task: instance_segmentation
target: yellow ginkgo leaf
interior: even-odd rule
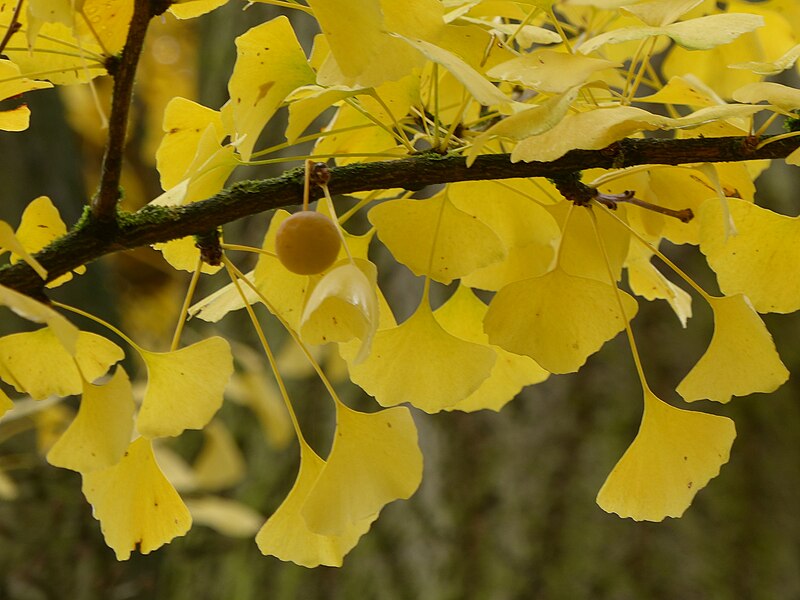
[[[378,325],[377,270],[373,263],[360,259],[335,266],[317,283],[306,303],[300,324],[300,335],[306,343],[317,345],[329,342],[346,342],[354,338],[361,340],[361,349],[355,359],[355,363],[362,362],[369,352]]]
[[[48,452],[47,459],[50,464],[83,473],[104,469],[118,463],[129,446],[133,430],[133,419],[135,407],[131,385],[127,375],[122,367],[118,367],[113,377],[106,383],[97,386],[85,381],[78,414],[68,428]]]
[[[28,253],[36,253],[53,241],[66,233],[67,229],[65,224],[61,218],[58,210],[47,196],[40,196],[29,203],[23,212],[16,234],[17,238]],[[72,273],[67,273],[46,285],[53,288],[72,279]],[[75,268],[75,272],[83,274],[86,270],[86,266]],[[31,263],[24,256],[20,255],[25,261]],[[12,262],[18,259],[12,255]]]
[[[134,8],[128,0],[84,0],[79,3],[75,3],[80,10],[82,18],[75,18],[75,32],[78,37],[93,42],[99,42],[111,56],[120,53],[126,41],[129,24],[132,18]]]
[[[314,147],[314,154],[321,155],[333,155],[336,166],[362,162],[366,160],[380,160],[382,155],[393,152],[399,156],[407,152],[405,148],[398,146],[395,137],[383,127],[378,126],[366,115],[352,106],[345,104],[338,109],[328,128],[335,132],[319,138]],[[370,155],[375,153],[379,156],[361,158],[363,154]],[[340,153],[345,156],[335,156]],[[356,156],[346,156],[350,154]]]
[[[653,0],[636,5],[625,6],[620,10],[624,13],[628,13],[633,15],[647,25],[658,27],[670,24],[674,22],[684,14],[701,3],[702,0]]]
[[[523,387],[544,381],[550,374],[528,357],[510,353],[496,346],[491,346],[497,355],[496,361],[488,378],[472,394],[446,410],[459,410],[467,412],[485,409],[498,411],[518,394]],[[488,345],[488,336],[484,333],[482,324],[488,307],[467,287],[461,284],[447,302],[434,312],[437,321],[449,333],[467,341]]]
[[[209,125],[213,125],[213,130],[217,136],[217,143],[221,142],[225,136],[219,111],[216,111],[181,97],[173,97],[164,109],[163,127],[164,135],[156,153],[156,161],[161,180],[162,187],[167,190],[178,184],[184,177],[189,166],[194,159],[200,139]]]
[[[0,221],[0,253],[4,253],[5,251],[9,251],[23,260],[36,271],[39,276],[44,280],[47,276],[47,271],[34,257],[30,255],[23,244],[18,238],[10,225],[3,221]]]
[[[512,152],[511,158],[513,162],[551,161],[561,157],[569,151],[575,149],[601,149],[618,140],[640,131],[651,131],[664,127],[669,123],[669,119],[632,106],[618,106],[609,108],[602,108],[565,116],[553,127],[540,134],[529,137],[519,142]]]
[[[491,348],[463,340],[449,334],[436,322],[426,298],[415,313],[402,324],[394,328],[379,330],[374,337],[371,354],[360,364],[349,363],[351,379],[385,407],[407,402],[428,413],[433,413],[453,406],[474,392],[491,373],[496,354]]]
[[[196,239],[192,236],[188,237],[180,238],[161,243],[153,244],[153,248],[161,252],[164,259],[175,269],[190,272],[194,272],[198,265],[198,261],[200,257],[200,250],[196,244]],[[210,265],[205,262],[201,262],[200,269],[202,273],[212,274],[217,272],[223,267],[220,265]]]
[[[524,108],[499,121],[476,137],[467,155],[467,165],[471,166],[475,159],[479,156],[487,141],[493,137],[497,137],[518,140],[540,135],[556,126],[565,116],[571,104],[577,96],[579,91],[577,86],[562,93],[552,97],[539,104]]]
[[[708,349],[677,388],[678,393],[687,401],[707,399],[728,403],[732,396],[742,396],[757,392],[773,392],[788,379],[789,373],[781,361],[771,336],[763,322],[745,297],[738,294],[732,297],[709,298],[714,316],[714,333]]]
[[[615,44],[635,40],[639,40],[658,35],[666,35],[682,47],[689,50],[706,50],[729,43],[745,33],[750,32],[764,25],[764,19],[758,15],[739,13],[726,13],[706,16],[661,26],[626,27],[603,33],[581,44],[579,51],[584,54],[588,54],[607,44]]]
[[[231,283],[211,294],[190,307],[188,313],[190,317],[196,316],[208,322],[217,322],[228,313],[245,307],[244,301],[235,286]],[[249,285],[240,283],[241,288],[247,302],[252,305],[260,301],[259,297]],[[254,284],[254,272],[250,271],[244,277],[249,281]]]
[[[155,460],[150,440],[140,437],[131,443],[121,460],[109,468],[82,474],[84,495],[93,508],[93,516],[100,521],[105,541],[114,551],[118,560],[127,560],[134,549],[145,555],[169,542],[176,537],[184,535],[191,528],[191,516],[177,492],[164,476]]]
[[[225,339],[215,336],[171,352],[158,353],[138,349],[147,367],[148,382],[141,408],[137,420],[137,429],[143,436],[151,437],[177,436],[186,429],[201,429],[206,426],[223,402],[223,393],[233,371],[233,360],[229,344]]]
[[[505,246],[507,255],[503,260],[482,268],[462,278],[462,282],[471,287],[496,291],[509,282],[541,275],[550,269],[560,231],[557,222],[545,208],[521,190],[516,180],[506,182],[480,181],[450,184],[448,191],[448,197],[455,207],[477,218],[495,232]]]
[[[773,82],[756,82],[745,85],[734,92],[732,98],[738,102],[747,103],[756,103],[764,101],[770,104],[778,107],[788,112],[793,110],[800,106],[800,90],[781,84]]]
[[[702,107],[714,105],[721,101],[712,90],[691,74],[683,76],[674,76],[662,87],[651,95],[637,97],[638,101],[644,102],[683,105],[695,107]]]
[[[688,293],[665,277],[653,264],[651,260],[653,253],[643,244],[635,242],[630,245],[629,252],[625,265],[628,273],[628,279],[630,287],[633,293],[648,300],[662,299],[667,301],[684,327],[686,327],[688,320],[692,315],[692,299]]]
[[[374,519],[386,504],[398,499],[407,499],[415,492],[421,482],[423,461],[417,442],[417,431],[409,410],[402,406],[367,414],[352,410],[337,402],[336,415],[336,430],[330,455],[309,493],[301,510],[310,531],[326,535],[343,535],[366,520]]]
[[[12,400],[0,389],[0,418],[8,411],[14,408],[14,404]]]
[[[9,60],[0,60],[0,100],[5,100],[31,90],[53,87],[49,82],[35,81],[21,76],[19,67]],[[0,130],[11,131],[21,131],[28,128],[30,111],[25,106],[14,109],[6,110],[0,110]]]
[[[619,66],[615,62],[601,59],[591,58],[578,54],[548,50],[539,50],[512,59],[495,66],[486,72],[489,77],[522,84],[538,91],[561,94],[572,88],[584,84],[595,72]]]
[[[396,260],[409,267],[415,275],[427,275],[437,281],[447,284],[476,270],[502,260],[505,255],[504,247],[497,234],[475,217],[455,207],[445,194],[440,194],[432,198],[424,200],[393,200],[382,203],[370,210],[369,219],[376,229],[378,237],[389,248]]]
[[[209,491],[217,491],[231,487],[240,481],[244,477],[246,468],[244,460],[229,429],[220,421],[216,420],[211,422],[203,429],[204,443],[193,465],[195,475],[194,479],[199,488]]]
[[[424,58],[418,51],[391,34],[391,32],[416,36],[426,39],[433,39],[443,25],[441,4],[433,0],[411,0],[399,4],[390,0],[354,0],[341,4],[333,4],[324,0],[310,0],[310,5],[325,37],[331,53],[319,69],[318,83],[324,86],[345,85],[351,87],[375,87],[387,81],[397,81],[424,63]]]
[[[664,62],[663,69],[665,75],[669,77],[691,73],[715,90],[718,95],[726,98],[731,96],[732,92],[744,85],[762,79],[755,73],[727,68],[723,69],[719,65],[730,65],[754,61],[760,62],[779,55],[797,42],[796,36],[797,26],[772,4],[757,3],[733,0],[728,5],[728,10],[734,9],[739,13],[754,13],[747,16],[762,19],[764,26],[743,34],[729,43],[723,44],[701,53],[675,45],[669,52]],[[694,32],[702,38],[702,23],[700,29]],[[714,17],[736,16],[729,13]],[[717,34],[713,33],[709,39]]]
[[[177,19],[188,19],[198,17],[226,4],[228,0],[187,0],[176,2],[171,4],[169,10]]]
[[[416,37],[408,37],[397,34],[400,38],[417,50],[429,60],[443,67],[457,80],[461,83],[477,102],[486,106],[511,104],[511,99],[505,95],[479,72],[457,55],[446,49]]]
[[[649,390],[645,390],[644,413],[638,435],[609,475],[598,494],[597,503],[603,510],[639,521],[661,521],[667,517],[680,517],[691,503],[696,493],[718,474],[721,466],[728,461],[731,446],[736,435],[733,421],[725,417],[677,409],[660,400]]]
[[[312,123],[325,109],[339,104],[340,100],[355,95],[357,90],[333,88],[326,88],[315,85],[301,87],[293,93],[288,100],[289,104],[289,115],[285,135],[288,142],[294,143],[297,138],[301,136]]]
[[[23,76],[37,77],[40,72],[44,78],[57,85],[66,85],[89,81],[93,78],[106,73],[104,62],[106,58],[104,51],[95,41],[88,39],[79,40],[73,35],[71,26],[56,22],[42,23],[34,42],[30,45],[26,39],[27,35],[24,12],[18,18],[23,24],[21,31],[11,38],[10,44],[4,49],[4,53],[17,65]],[[9,17],[15,6],[3,4],[0,8],[0,22]],[[81,51],[64,51],[65,47],[75,49],[80,47]]]
[[[186,504],[195,525],[205,525],[226,536],[238,538],[251,538],[257,533],[263,521],[263,516],[252,508],[238,501],[216,496],[205,496],[196,498],[187,499]]]
[[[0,304],[8,307],[21,317],[37,323],[46,323],[69,353],[74,354],[78,338],[79,330],[60,314],[52,308],[10,288],[0,285]]]
[[[745,69],[761,75],[776,75],[787,69],[792,67],[800,56],[800,43],[790,49],[777,59],[769,62],[759,61],[751,61],[728,65],[729,68],[738,69]]]
[[[19,226],[16,232],[16,236],[28,252],[36,253],[57,238],[65,234],[67,229],[57,209],[47,196],[40,196],[29,203],[23,212]]]
[[[326,463],[301,439],[300,444],[301,452],[300,469],[296,480],[291,490],[277,510],[266,521],[256,536],[256,542],[262,554],[274,556],[283,561],[290,561],[302,566],[312,568],[320,565],[341,566],[344,556],[351,550],[377,517],[377,514],[368,516],[352,525],[342,524],[343,532],[338,535],[326,535],[311,531],[301,511]]]
[[[491,343],[512,352],[529,356],[547,371],[554,373],[565,373],[577,371],[590,355],[598,351],[606,341],[611,339],[624,329],[626,320],[630,321],[637,312],[637,303],[632,297],[604,282],[570,275],[559,267],[543,276],[509,284],[497,293],[489,306],[483,325]],[[624,320],[617,299],[617,292],[621,295],[625,311]]]
[[[242,35],[236,38],[237,58],[228,86],[232,105],[234,131],[230,132],[243,160],[248,161],[262,129],[291,91],[315,82],[315,74],[308,64],[305,54],[296,38],[288,18],[281,16],[252,28]]]
[[[769,312],[788,313],[800,309],[800,279],[796,277],[796,270],[800,257],[800,221],[798,217],[788,217],[735,198],[727,198],[727,205],[737,229],[737,235],[725,236],[725,216],[718,200],[714,198],[703,203],[699,209],[700,235],[700,248],[717,277],[721,291],[726,295],[745,294],[759,313]]]
[[[25,392],[35,399],[43,399],[51,395],[64,396],[80,394],[83,389],[83,379],[91,382],[104,375],[109,367],[123,358],[124,354],[121,348],[106,338],[89,332],[79,332],[74,358],[65,348],[51,328],[46,327],[35,331],[13,334],[0,338],[0,377],[21,392]]]
[[[628,229],[617,220],[627,221],[627,208],[620,207],[612,217],[606,210],[594,211],[597,229],[603,246],[602,251],[595,234],[592,216],[587,210],[578,207],[572,208],[571,202],[563,201],[547,207],[548,212],[555,218],[562,230],[559,252],[559,266],[572,275],[594,279],[608,283],[608,268],[605,257],[607,255],[611,270],[616,280],[620,279],[623,265],[628,254],[631,241],[631,235]]]

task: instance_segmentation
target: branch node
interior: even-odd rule
[[[218,228],[195,236],[195,246],[199,248],[202,261],[212,266],[219,266],[222,262],[223,253],[220,242],[220,231]]]
[[[572,172],[549,179],[555,186],[565,199],[571,201],[578,206],[587,206],[598,194],[597,190],[583,183],[580,178],[580,172]]]

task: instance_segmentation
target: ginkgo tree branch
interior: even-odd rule
[[[769,137],[722,137],[681,139],[626,139],[599,150],[574,150],[552,162],[512,162],[507,154],[479,156],[469,168],[463,155],[426,153],[396,160],[355,164],[331,168],[328,187],[333,195],[381,189],[400,188],[417,190],[427,186],[452,182],[530,177],[557,177],[591,168],[619,169],[639,165],[675,165],[712,162],[726,162],[784,158],[800,146],[800,137],[786,137],[767,144]],[[115,221],[97,220],[90,211],[66,234],[35,255],[47,271],[50,280],[107,254],[187,236],[204,234],[232,221],[272,209],[300,204],[303,199],[303,169],[294,169],[272,179],[238,182],[209,199],[177,207],[147,206],[134,213],[117,212]],[[26,264],[22,262],[0,268],[0,283],[34,297],[43,297],[43,280]],[[321,194],[315,189],[315,198]]]
[[[106,61],[106,68],[114,79],[111,111],[106,146],[103,159],[99,188],[91,203],[92,214],[95,219],[103,221],[112,221],[116,212],[116,206],[120,196],[119,188],[128,126],[128,116],[132,100],[135,75],[149,23],[152,17],[163,12],[168,5],[156,0],[134,0],[134,8],[128,31],[124,48],[120,57],[112,57]]]

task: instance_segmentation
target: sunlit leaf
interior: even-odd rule
[[[487,71],[487,76],[505,81],[515,82],[539,91],[561,94],[576,86],[582,85],[596,72],[618,66],[615,62],[606,60],[586,57],[582,55],[548,50],[539,50],[515,58],[495,66]]]
[[[542,133],[527,138],[518,143],[512,152],[512,161],[540,161],[544,162],[557,159],[573,149],[601,149],[616,141],[639,131],[655,130],[667,125],[669,119],[632,106],[617,106],[610,108],[602,108],[581,113],[567,115],[558,124]]]
[[[414,48],[431,61],[442,66],[458,80],[478,102],[486,106],[495,105],[506,105],[512,101],[502,93],[483,76],[457,55],[445,49],[419,38],[400,36],[399,37]]]
[[[378,302],[376,293],[377,279],[377,270],[372,263],[359,259],[354,263],[347,262],[331,269],[317,284],[306,302],[300,325],[300,333],[303,340],[307,343],[316,345],[331,342],[345,342],[355,338],[361,339],[361,349],[355,359],[356,363],[363,361],[370,350],[372,341],[378,325]]]
[[[177,436],[186,429],[200,429],[205,427],[222,404],[224,390],[233,371],[233,360],[228,342],[221,337],[212,337],[175,351],[161,353],[139,350],[148,372],[148,384],[137,420],[137,429],[143,435],[149,437]]]
[[[164,109],[163,127],[164,135],[156,153],[156,160],[162,187],[167,190],[178,184],[184,177],[195,156],[196,151],[201,138],[209,125],[213,125],[213,130],[217,135],[217,143],[221,142],[225,135],[219,111],[215,111],[185,98],[173,97]]]
[[[686,327],[688,320],[692,315],[692,299],[688,293],[665,277],[651,262],[653,254],[645,245],[636,242],[631,244],[625,265],[628,273],[628,279],[630,287],[633,293],[648,300],[662,299],[668,302],[683,326]]]
[[[677,409],[660,400],[651,391],[645,390],[644,413],[638,435],[609,475],[598,494],[597,503],[603,510],[639,521],[660,521],[667,517],[680,517],[691,503],[696,493],[718,474],[721,466],[728,461],[731,446],[735,437],[734,422],[725,417]]]
[[[19,257],[32,267],[43,280],[47,277],[47,270],[32,256],[28,252],[11,227],[5,221],[0,221],[0,253],[10,251]]]
[[[496,346],[491,346],[498,356],[489,377],[470,395],[448,409],[469,412],[482,409],[499,410],[519,393],[523,387],[544,381],[550,374],[528,357],[510,353]],[[466,287],[461,285],[450,299],[434,312],[437,322],[449,333],[467,341],[488,345],[488,337],[483,330],[483,321],[488,307]]]
[[[729,209],[738,231],[736,236],[725,236],[724,217],[720,204],[716,199],[710,200],[701,205],[698,216],[701,228],[701,249],[716,274],[722,292],[727,295],[745,294],[759,313],[771,312],[788,313],[800,309],[800,280],[796,276],[796,268],[800,261],[800,222],[797,217],[788,217],[735,198],[728,198]]]
[[[556,244],[561,232],[556,221],[551,214],[532,197],[526,193],[517,180],[504,182],[482,181],[449,184],[448,197],[456,208],[476,217],[496,234],[505,246],[506,254],[504,259],[472,272],[462,278],[463,283],[471,287],[496,291],[509,282],[541,275],[550,269]]]
[[[118,367],[113,377],[106,383],[95,385],[85,381],[78,414],[69,427],[50,450],[47,456],[48,462],[55,466],[85,473],[109,467],[119,462],[130,444],[134,423],[133,419],[135,407],[131,385],[127,375],[122,367]]]
[[[530,137],[539,135],[553,128],[564,118],[571,104],[578,95],[579,89],[575,87],[562,94],[554,96],[537,105],[519,111],[499,121],[477,137],[467,155],[467,164],[470,166],[481,151],[488,140],[495,136],[516,140],[520,140]]]
[[[318,81],[323,86],[344,85],[355,87],[373,87],[385,82],[399,80],[424,62],[424,57],[420,53],[400,39],[392,36],[390,32],[417,36],[424,39],[434,38],[443,24],[441,4],[433,0],[416,0],[397,3],[390,0],[352,0],[346,3],[333,4],[324,0],[310,0],[310,5],[330,48],[331,54],[319,70]]]
[[[703,0],[653,0],[637,4],[629,5],[622,8],[622,12],[632,14],[646,24],[651,26],[658,27],[670,24],[674,22],[684,14],[701,3]]]
[[[761,75],[776,75],[787,69],[791,68],[800,57],[800,43],[790,49],[777,59],[773,61],[751,61],[727,65],[729,68],[738,69],[745,69]]]
[[[430,413],[451,407],[473,393],[490,374],[495,361],[495,353],[491,348],[460,339],[449,334],[436,321],[427,301],[423,301],[415,313],[399,326],[378,331],[373,340],[372,353],[360,364],[350,364],[351,379],[384,406],[392,406],[405,402]]]
[[[608,283],[570,275],[559,267],[542,276],[509,284],[499,291],[490,304],[484,324],[490,342],[512,352],[529,356],[545,369],[553,373],[565,373],[577,371],[590,355],[598,351],[602,345],[624,329],[625,323],[615,294],[620,293],[625,309],[625,319],[629,321],[636,314],[637,305],[634,299],[621,290],[616,291]]]
[[[64,396],[80,394],[83,389],[83,379],[92,382],[106,373],[109,367],[124,357],[123,351],[114,343],[98,335],[87,332],[79,332],[75,347],[74,358],[68,351],[52,329],[47,327],[34,331],[13,334],[0,338],[0,377],[21,392],[25,392],[35,399],[43,399],[51,395]]]
[[[608,282],[608,268],[605,257],[607,256],[611,271],[617,281],[621,278],[622,268],[628,253],[631,242],[631,235],[627,228],[616,219],[626,222],[628,211],[623,208],[618,209],[614,216],[603,210],[594,211],[594,218],[586,209],[572,208],[571,202],[563,201],[547,207],[547,211],[555,218],[562,230],[559,253],[559,264],[569,274],[598,280],[604,283]],[[596,228],[602,242],[603,249],[599,246],[593,222],[596,222]]]
[[[747,103],[756,103],[764,101],[787,111],[791,111],[800,107],[800,90],[781,84],[773,82],[758,82],[745,85],[737,90],[733,93],[733,99],[738,102]]]
[[[389,249],[397,260],[410,268],[415,275],[427,275],[438,282],[447,283],[500,260],[506,255],[502,243],[495,233],[475,217],[460,210],[451,203],[445,194],[441,194],[425,200],[395,200],[385,202],[373,208],[369,213],[370,222],[376,227],[378,237]]]
[[[49,82],[37,81],[20,76],[20,70],[18,66],[9,60],[0,60],[0,102],[32,90],[53,87]],[[21,131],[28,128],[30,111],[25,106],[13,109],[0,110],[0,130],[11,131]]]
[[[185,1],[179,1],[171,4],[169,10],[177,19],[188,19],[197,17],[212,11],[227,3],[228,0],[187,0]]]
[[[58,210],[47,196],[40,196],[29,203],[23,212],[16,234],[17,238],[28,253],[36,253],[68,231],[60,215]],[[56,287],[72,279],[72,273],[68,273],[48,283],[48,287]],[[84,273],[86,269],[84,265],[74,270],[78,273]],[[20,255],[29,265],[32,258],[26,259],[24,255]],[[12,263],[17,258],[12,257]]]
[[[290,92],[301,86],[314,83],[315,75],[307,62],[305,54],[296,38],[289,20],[283,15],[272,20],[249,29],[246,33],[236,38],[237,58],[228,86],[233,109],[233,118],[235,143],[244,161],[249,160],[253,149],[264,126]]]
[[[133,550],[147,554],[187,532],[191,526],[190,513],[173,487],[166,479],[157,464],[153,455],[151,442],[145,438],[139,438],[131,443],[120,462],[109,468],[82,474],[84,495],[93,508],[93,516],[99,520],[105,541],[114,551],[118,560],[127,560]]]
[[[336,430],[330,455],[308,495],[300,511],[310,530],[326,535],[343,535],[363,521],[376,517],[385,505],[397,499],[407,499],[416,491],[422,479],[422,455],[417,444],[417,431],[408,408],[396,407],[370,414],[354,411],[337,402],[336,415]]]
[[[677,388],[678,393],[687,401],[707,399],[728,403],[732,396],[742,396],[757,392],[773,392],[788,379],[789,373],[781,361],[772,338],[761,319],[744,296],[739,294],[732,297],[710,298],[714,316],[714,333],[708,349]]]
[[[581,53],[588,54],[607,44],[614,44],[641,39],[664,34],[684,48],[692,50],[706,50],[731,42],[743,34],[764,26],[764,19],[757,15],[741,13],[726,13],[706,16],[661,26],[628,27],[605,32],[585,42],[578,48]]]

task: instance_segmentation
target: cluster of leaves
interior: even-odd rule
[[[656,521],[679,516],[727,460],[736,429],[729,418],[673,407],[650,391],[630,327],[639,299],[666,301],[685,328],[692,313],[691,296],[653,265],[654,256],[710,305],[715,331],[707,350],[676,389],[682,399],[727,402],[734,396],[773,391],[789,377],[759,313],[796,311],[800,304],[794,269],[798,221],[754,204],[754,180],[767,166],[766,160],[711,164],[687,155],[684,166],[651,165],[556,175],[551,181],[538,178],[458,182],[441,185],[423,197],[401,187],[354,193],[355,205],[338,218],[320,167],[305,166],[305,211],[311,193],[325,194],[317,209],[335,220],[343,244],[335,263],[322,273],[302,276],[287,269],[275,253],[277,229],[290,213],[275,210],[260,249],[221,242],[216,236],[163,240],[155,246],[173,268],[194,273],[181,315],[217,322],[231,311],[245,308],[262,343],[300,446],[300,471],[286,499],[255,535],[261,552],[304,565],[339,565],[388,502],[412,496],[422,478],[422,457],[408,404],[425,412],[499,410],[522,389],[555,374],[575,372],[610,339],[626,331],[642,387],[644,408],[640,431],[597,495],[600,507],[624,517]],[[236,39],[237,60],[228,85],[230,100],[217,110],[177,96],[165,108],[162,140],[155,157],[164,193],[150,203],[157,208],[185,206],[220,194],[238,165],[333,159],[336,165],[395,160],[430,152],[463,157],[469,165],[485,154],[509,154],[510,162],[553,162],[575,149],[601,150],[624,138],[661,130],[679,139],[739,136],[753,146],[772,121],[800,107],[800,90],[762,79],[793,68],[799,53],[800,10],[795,2],[619,1],[354,0],[346,2],[262,0],[314,16],[321,29],[307,57],[285,15],[258,25]],[[159,441],[192,429],[213,429],[234,364],[229,342],[217,336],[181,348],[181,321],[167,353],[147,350],[110,326],[146,364],[147,386],[140,401],[119,362],[125,351],[108,339],[75,329],[55,308],[95,318],[72,306],[44,304],[1,286],[1,303],[45,327],[0,338],[0,379],[35,401],[81,394],[80,411],[46,453],[49,463],[81,473],[84,493],[119,559],[150,551],[187,532],[193,517],[155,459]],[[157,10],[142,0],[27,1],[0,5],[0,32],[4,32],[0,93],[3,99],[42,87],[86,82],[108,71],[120,81],[135,64],[133,24],[148,21]],[[337,411],[334,442],[325,460],[306,442],[254,305],[261,303],[279,319],[325,383]],[[47,273],[34,255],[67,232],[50,199],[38,198],[28,206],[17,229],[0,223],[0,242],[13,263],[24,260],[47,281]],[[400,324],[380,289],[369,247],[379,243],[421,280],[418,308]],[[353,381],[383,407],[372,414],[353,411],[339,399],[308,347],[335,342]],[[718,278],[721,297],[706,292],[658,250],[662,241],[698,246]],[[284,144],[259,149],[259,135],[282,107],[289,109]],[[192,296],[199,277],[226,269],[231,283],[192,306]],[[189,0],[168,8],[178,18],[195,17],[222,4],[225,0]],[[25,130],[30,113],[23,105],[0,114],[0,129]],[[259,253],[255,270],[244,274],[227,255],[241,250]],[[24,400],[13,401],[0,391],[0,414],[33,410]],[[372,227],[364,235],[348,232],[348,220],[363,211]],[[456,289],[442,305],[433,305],[430,287],[439,284]],[[313,141],[312,154],[286,159],[285,149]],[[329,120],[320,132],[312,127],[321,114]],[[757,131],[753,119],[758,112],[768,116]],[[625,271],[631,295],[618,289]],[[47,283],[55,287],[73,278],[68,274]],[[800,165],[797,150],[786,161]]]

